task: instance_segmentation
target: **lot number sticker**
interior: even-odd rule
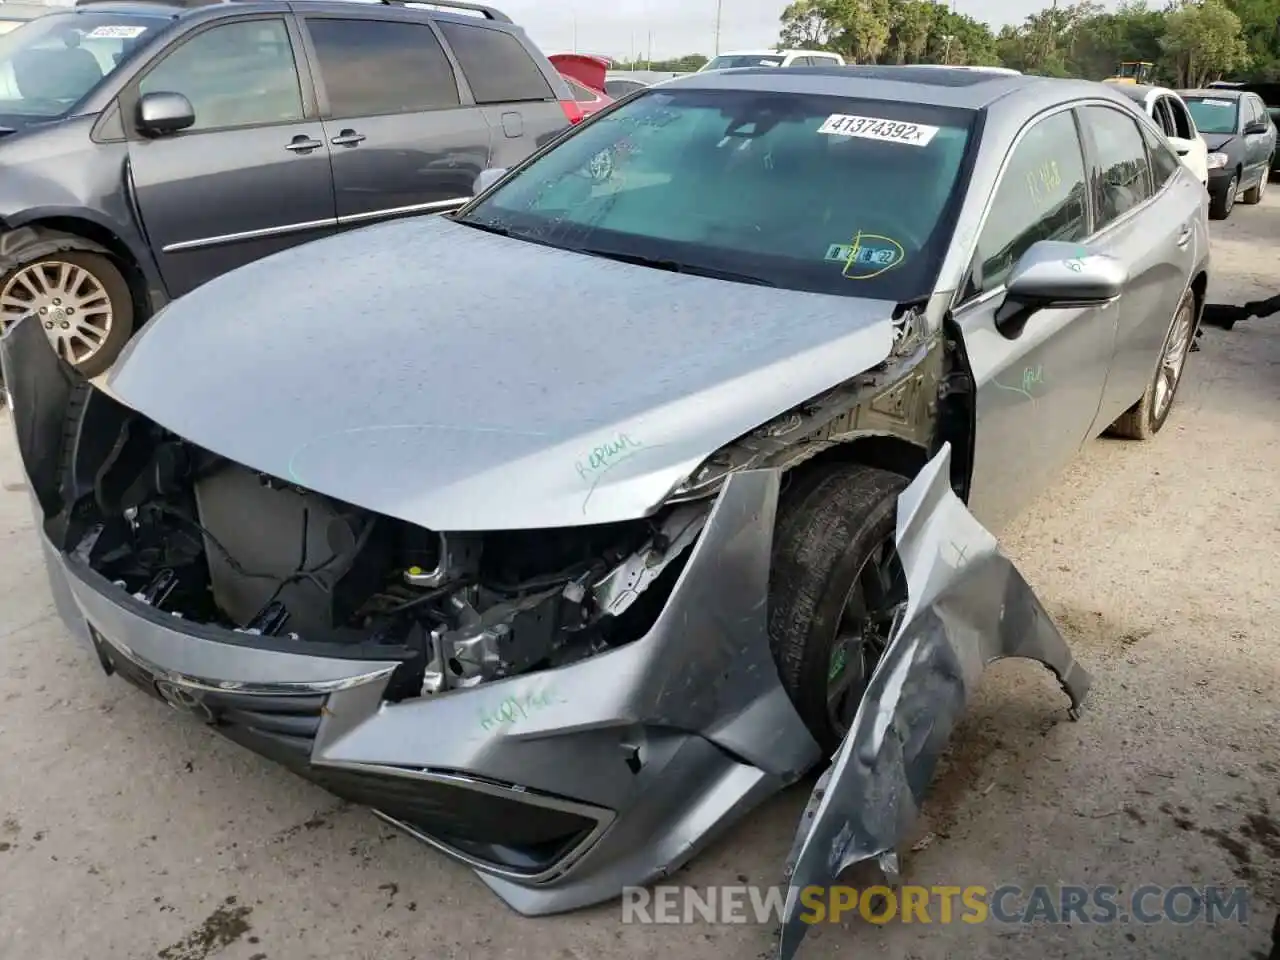
[[[899,143],[912,146],[926,146],[938,132],[938,127],[912,123],[892,121],[873,117],[833,114],[819,127],[818,132],[827,135],[852,137]]]
[[[106,25],[97,27],[85,35],[87,39],[134,39],[146,31],[147,27],[132,25]]]

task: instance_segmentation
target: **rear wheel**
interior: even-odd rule
[[[1158,433],[1168,418],[1185,366],[1185,362],[1196,336],[1196,304],[1194,294],[1188,290],[1179,306],[1164,343],[1154,377],[1140,401],[1113,424],[1109,431],[1113,435],[1128,439],[1146,440]]]
[[[815,739],[828,754],[834,751],[850,727],[871,676],[887,645],[895,613],[906,598],[906,580],[895,550],[896,499],[908,482],[899,475],[860,465],[845,465],[803,478],[782,497],[776,530],[771,580],[769,626],[771,646],[783,686]]]
[[[1269,180],[1269,174],[1271,162],[1269,158],[1267,164],[1260,176],[1258,183],[1253,187],[1246,191],[1243,196],[1243,202],[1251,205],[1260,203],[1266,191]]]
[[[65,250],[34,257],[11,267],[0,279],[0,331],[30,313],[36,316],[59,356],[88,378],[105,371],[120,353],[132,333],[134,314],[131,292],[123,276],[110,259],[100,254],[77,250]]]
[[[1222,191],[1211,195],[1210,208],[1209,212],[1212,219],[1222,220],[1227,218],[1234,206],[1239,184],[1239,178],[1237,174],[1231,178],[1226,188]]]

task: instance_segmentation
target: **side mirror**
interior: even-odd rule
[[[1043,309],[1100,306],[1112,302],[1121,295],[1130,276],[1122,262],[1111,256],[1092,252],[1078,243],[1054,241],[1041,241],[1032,245],[1017,262],[1008,278],[1005,297],[995,314],[995,326],[1009,340],[1021,336],[1027,322],[1033,314]]]
[[[1252,121],[1245,126],[1244,135],[1250,135],[1265,134],[1269,131],[1270,125],[1264,121]]]
[[[137,125],[142,132],[156,136],[174,133],[192,126],[195,121],[194,108],[188,99],[180,93],[168,92],[155,92],[142,95],[137,104]]]
[[[487,190],[506,174],[507,168],[490,168],[482,171],[476,178],[473,184],[473,195],[478,196]]]

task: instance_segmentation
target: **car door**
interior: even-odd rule
[[[491,129],[477,105],[464,101],[451,64],[431,23],[401,11],[380,9],[377,13],[307,14],[303,20],[317,84],[317,93],[332,164],[337,218],[340,227],[358,226],[393,217],[454,209],[469,199],[476,176],[489,164]]]
[[[1257,95],[1249,94],[1247,98],[1249,105],[1250,123],[1264,125],[1264,130],[1246,137],[1249,147],[1249,161],[1253,169],[1251,175],[1246,178],[1250,183],[1257,183],[1269,176],[1270,160],[1275,149],[1275,134],[1264,103]]]
[[[333,232],[335,215],[329,154],[305,68],[299,74],[299,36],[287,17],[262,16],[216,22],[183,38],[159,56],[120,98],[128,125],[129,174],[136,202],[170,296],[175,297],[222,273],[275,251]],[[185,130],[159,137],[143,137],[135,123],[138,96],[162,91],[183,94],[193,107],[195,122]]]
[[[1203,208],[1207,195],[1154,130],[1120,107],[1089,105],[1078,110],[1084,132],[1095,211],[1095,232],[1089,241],[1090,248],[1122,260],[1130,274],[1125,293],[1112,312],[1116,323],[1114,354],[1090,435],[1098,434],[1141,398],[1153,379],[1159,355],[1177,307],[1190,282],[1193,268],[1208,245]]]
[[[1207,158],[1207,147],[1204,141],[1199,135],[1192,118],[1185,105],[1176,95],[1166,94],[1160,97],[1164,121],[1161,126],[1179,158],[1201,183],[1206,183],[1208,175]]]
[[[1044,310],[1032,316],[1019,336],[1011,340],[996,328],[995,313],[1002,302],[1005,282],[1019,257],[1038,240],[1084,242],[1091,231],[1085,160],[1075,119],[1070,109],[1059,109],[1031,121],[1015,141],[992,198],[974,257],[974,279],[954,315],[961,327],[977,387],[976,433],[970,507],[981,522],[998,530],[1056,475],[1083,444],[1097,411],[1114,343],[1117,310],[1114,306]]]

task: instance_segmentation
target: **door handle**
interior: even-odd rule
[[[359,134],[353,129],[348,128],[342,130],[337,137],[332,138],[330,142],[335,145],[353,146],[358,144],[366,139],[364,135]]]
[[[293,138],[290,143],[285,145],[285,149],[295,152],[305,153],[323,146],[323,142],[311,138],[305,135],[298,135]]]

